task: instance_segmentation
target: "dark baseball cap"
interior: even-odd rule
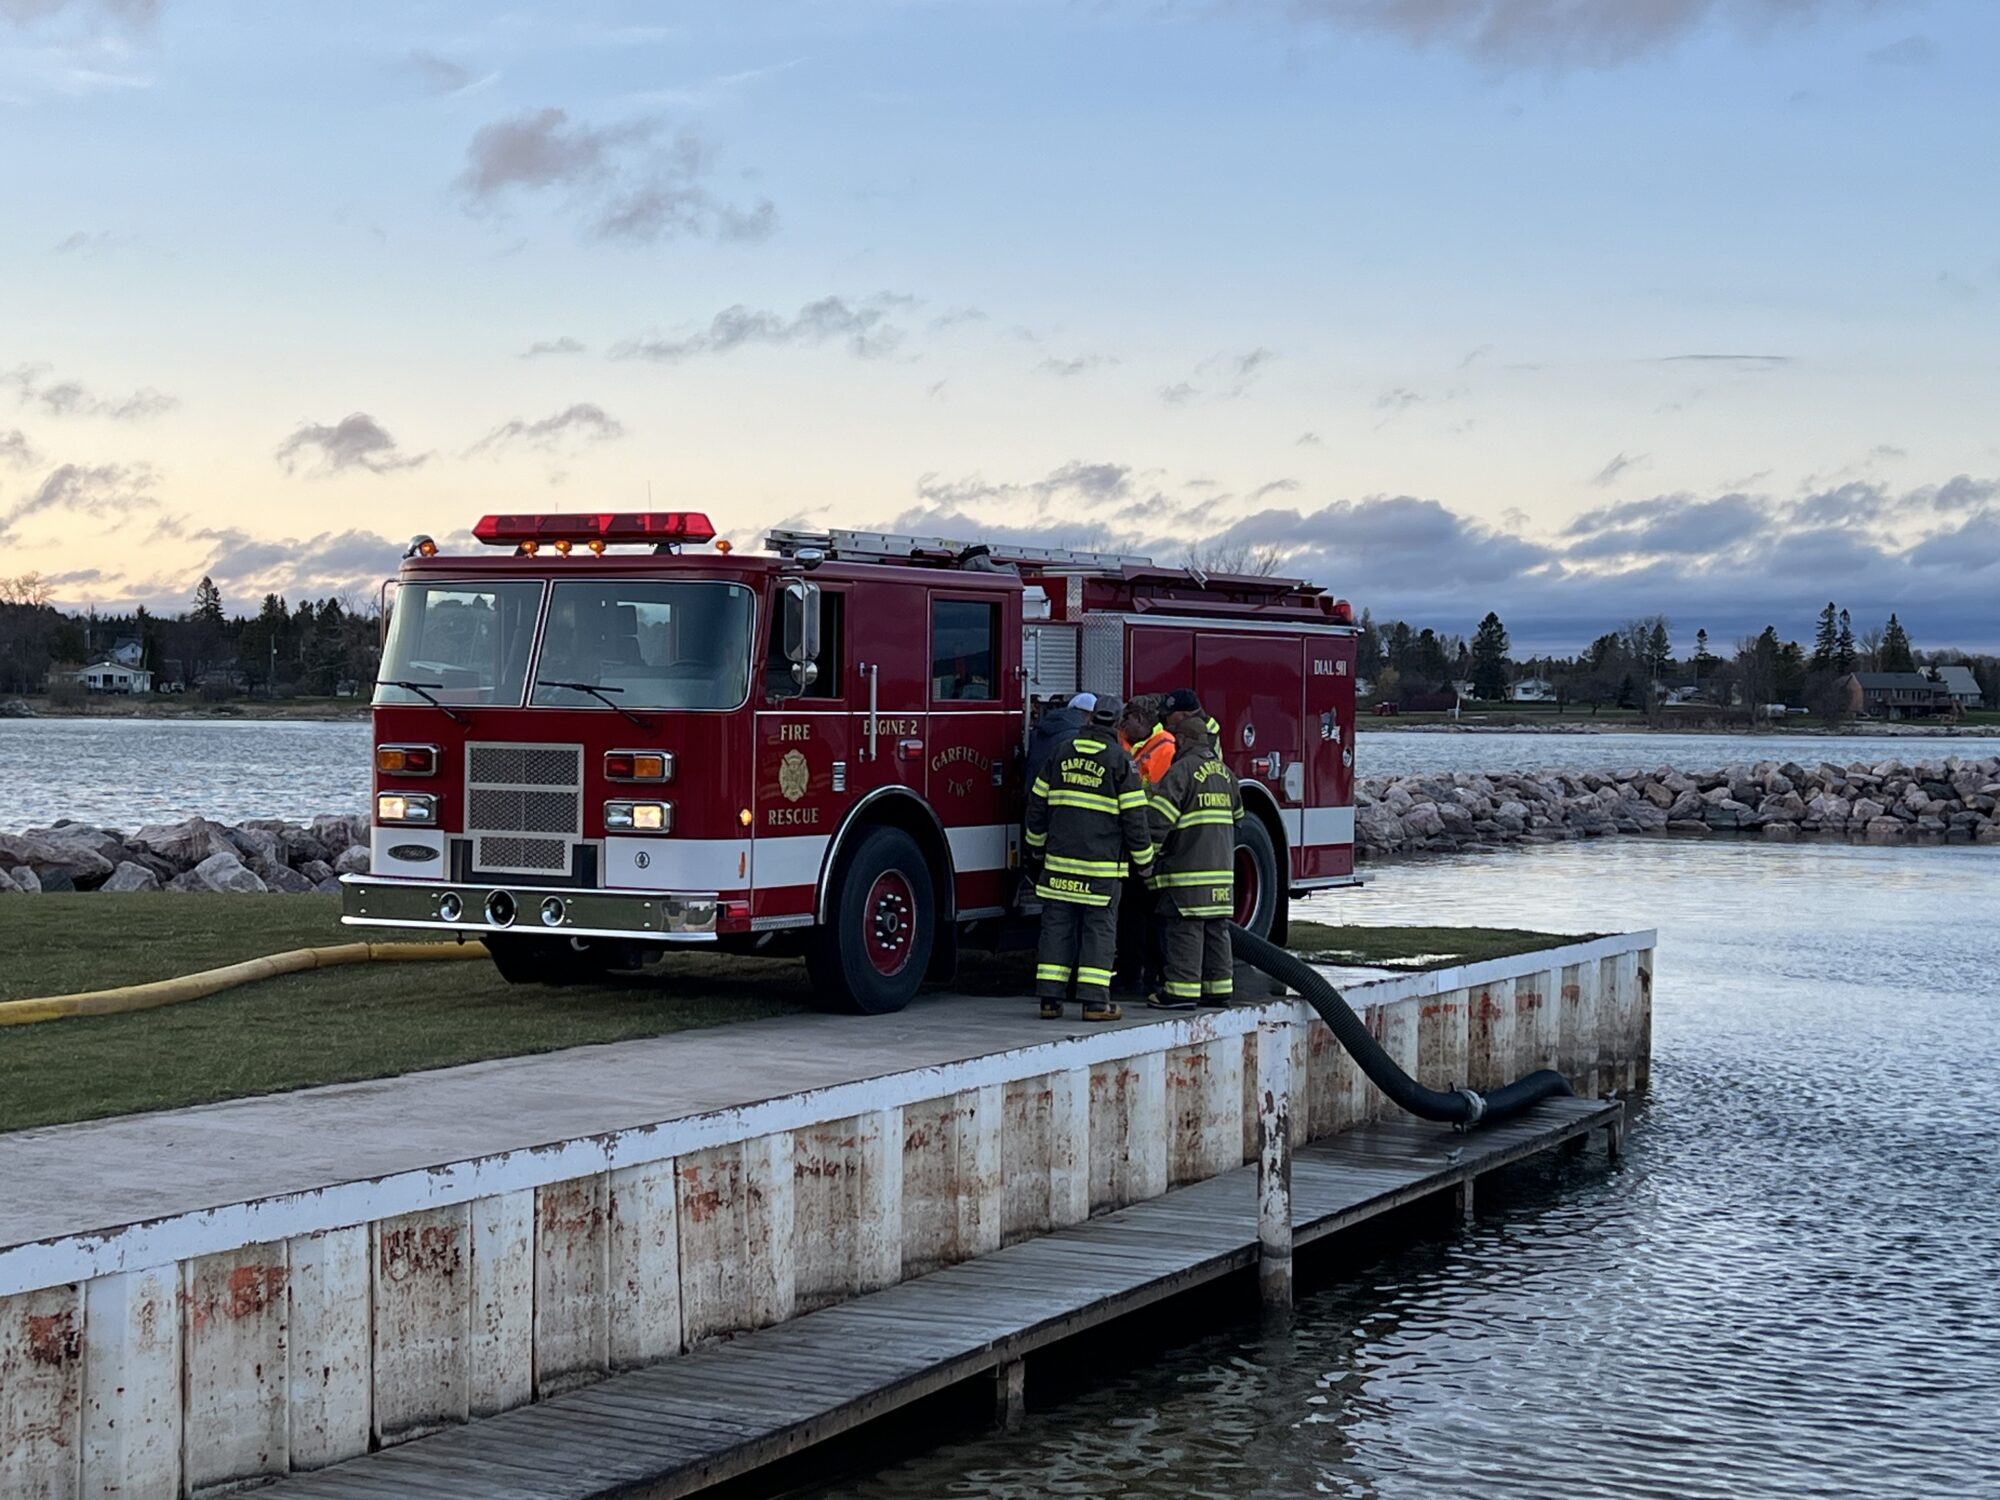
[[[1090,715],[1091,723],[1103,726],[1111,726],[1117,724],[1122,714],[1122,705],[1119,699],[1112,695],[1100,694],[1095,697],[1095,703]]]
[[[1175,690],[1167,694],[1161,705],[1161,716],[1182,712],[1198,715],[1202,710],[1198,697],[1191,689],[1184,688]]]

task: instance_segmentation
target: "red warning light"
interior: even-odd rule
[[[600,541],[604,543],[707,543],[716,533],[706,514],[693,512],[649,512],[641,513],[583,513],[487,515],[473,529],[474,536],[482,543],[495,546],[548,541]]]

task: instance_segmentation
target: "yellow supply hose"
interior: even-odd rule
[[[53,997],[0,1001],[0,1026],[28,1024],[69,1017],[114,1014],[194,1000],[255,981],[303,971],[373,961],[430,961],[488,959],[487,949],[480,943],[362,943],[306,948],[253,959],[168,980]]]

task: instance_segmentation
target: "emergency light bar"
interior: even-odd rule
[[[482,543],[498,546],[548,542],[616,543],[676,543],[699,544],[711,541],[717,535],[707,515],[694,512],[648,512],[636,513],[486,515],[473,527],[473,535]]]

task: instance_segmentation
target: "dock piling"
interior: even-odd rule
[[[1260,1021],[1257,1038],[1259,1280],[1261,1299],[1267,1309],[1290,1309],[1293,1299],[1292,1153],[1290,1123],[1292,1104],[1292,1024],[1284,1019]]]

